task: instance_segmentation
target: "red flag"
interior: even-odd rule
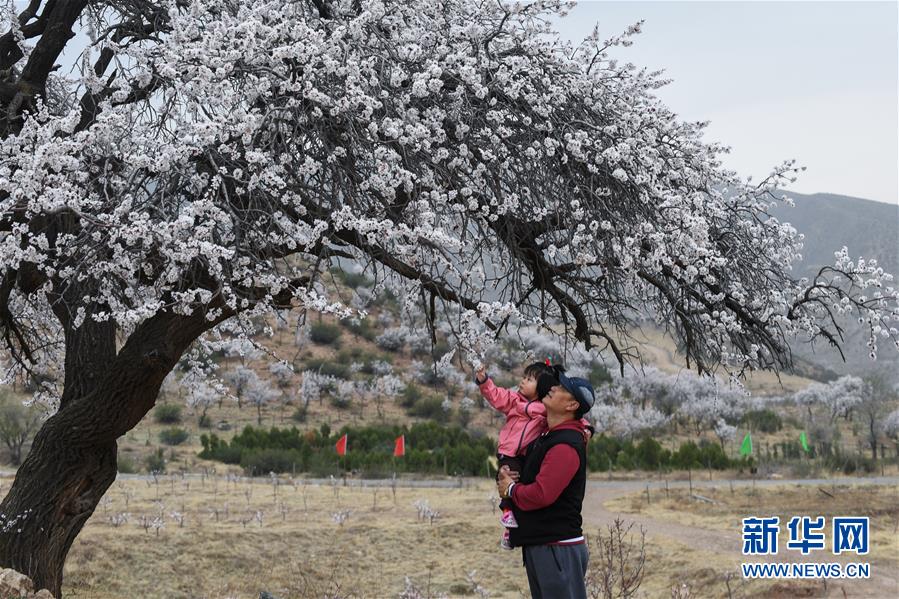
[[[338,456],[345,456],[347,449],[347,434],[345,434],[336,442],[335,446]]]
[[[405,445],[404,434],[395,439],[395,446],[393,455],[396,457],[404,456],[405,452]]]

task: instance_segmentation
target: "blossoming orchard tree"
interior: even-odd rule
[[[31,0],[20,14],[8,14],[0,45],[0,236],[0,320],[8,377],[29,382],[52,408],[0,509],[0,565],[16,568],[58,595],[66,552],[116,476],[116,442],[151,410],[163,380],[188,350],[230,324],[285,308],[351,313],[330,301],[318,272],[336,256],[358,261],[382,282],[387,273],[407,282],[404,301],[423,304],[432,324],[441,312],[452,314],[458,345],[481,352],[494,334],[518,323],[561,325],[569,337],[612,353],[622,364],[637,355],[626,339],[630,324],[647,312],[666,326],[696,370],[782,368],[790,364],[789,337],[820,338],[840,344],[836,315],[851,312],[868,328],[872,355],[881,336],[896,340],[897,294],[874,261],[852,260],[844,250],[812,280],[793,280],[789,270],[801,247],[801,236],[766,213],[778,188],[798,170],[787,162],[758,184],[746,183],[720,166],[721,147],[701,141],[702,124],[682,123],[652,95],[663,82],[657,75],[617,62],[608,53],[640,28],[604,42],[596,34],[577,47],[559,41],[549,23],[568,7],[555,1],[518,5],[482,0],[266,0],[250,3],[229,0]],[[78,72],[65,73],[56,64],[84,46],[74,32],[88,36]]]

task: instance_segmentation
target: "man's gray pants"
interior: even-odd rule
[[[588,563],[588,553],[586,543],[575,545],[536,545],[523,547],[523,557],[531,593],[533,599],[586,599],[585,577]]]

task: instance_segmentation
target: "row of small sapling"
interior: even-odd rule
[[[113,510],[114,499],[112,495],[105,496],[100,503],[104,520],[110,525],[117,528],[131,522],[158,536],[168,522],[177,523],[177,528],[184,528],[189,516],[202,527],[204,514],[207,520],[217,523],[238,522],[245,528],[253,524],[263,527],[267,520],[266,515],[274,512],[284,523],[293,512],[291,495],[299,495],[304,516],[309,514],[309,489],[317,484],[301,478],[283,478],[271,473],[267,481],[271,491],[270,508],[252,504],[254,497],[260,497],[260,480],[229,474],[223,476],[203,471],[196,479],[183,473],[166,475],[155,472],[145,478],[141,478],[148,488],[154,488],[152,502],[155,508],[152,513],[135,515],[129,512],[138,492],[125,481],[116,482],[115,489],[120,503],[125,507],[121,510]],[[386,482],[386,486],[368,486],[354,485],[333,476],[320,486],[330,489],[335,505],[341,508],[330,515],[335,524],[342,527],[356,510],[344,507],[341,498],[351,492],[368,490],[371,495],[371,512],[379,511],[378,499],[388,492],[394,506],[398,505],[397,490],[399,485],[396,476]],[[186,496],[199,490],[203,493],[211,493],[213,498],[238,496],[243,498],[244,506],[235,506],[232,500],[208,505],[202,510],[191,511],[185,507]],[[419,499],[412,504],[416,511],[416,520],[435,524],[441,513],[430,506],[427,500]],[[169,511],[164,500],[172,495],[179,504],[179,510]],[[361,493],[354,493],[347,499],[351,506],[361,506]],[[460,491],[465,487],[458,485]]]

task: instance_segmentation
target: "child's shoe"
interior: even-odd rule
[[[516,519],[512,510],[504,510],[501,517],[500,521],[503,526],[507,528],[517,528],[518,524]]]
[[[504,529],[500,544],[501,548],[507,550],[513,550],[510,540],[510,535],[508,529]]]

